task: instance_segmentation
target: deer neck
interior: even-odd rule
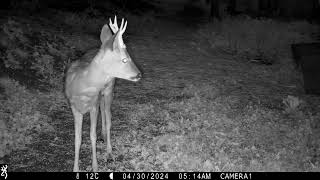
[[[109,82],[113,79],[115,78],[113,77],[112,77],[102,68],[105,67],[101,64],[102,62],[103,55],[104,53],[100,51],[98,53],[88,67],[87,71],[88,75],[89,76],[87,76],[91,86],[93,87],[102,88]]]

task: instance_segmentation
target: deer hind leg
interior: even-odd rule
[[[107,143],[107,153],[109,153],[109,155],[112,151],[110,130],[111,128],[111,116],[112,118],[111,111],[111,105],[113,97],[112,91],[108,91],[110,92],[104,92],[103,97],[102,95],[100,103],[102,122],[102,133],[104,141]]]
[[[98,167],[96,151],[96,145],[97,137],[96,133],[97,119],[97,115],[98,115],[97,111],[97,107],[95,106],[94,108],[93,106],[90,112],[90,118],[91,122],[90,129],[90,137],[92,148],[92,168],[94,172],[96,172],[98,171]]]
[[[81,143],[82,137],[82,129],[83,115],[77,110],[72,106],[71,107],[73,113],[75,125],[75,155],[73,171],[76,172],[80,171],[79,170],[79,155]]]

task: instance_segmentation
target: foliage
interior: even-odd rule
[[[35,47],[33,55],[32,53],[33,61],[31,61],[31,65],[30,69],[35,70],[36,74],[41,78],[39,80],[42,82],[47,83],[53,87],[58,89],[62,89],[63,84],[64,70],[67,65],[68,61],[64,61],[62,62],[63,64],[57,67],[55,62],[55,58],[51,55],[46,53],[46,51],[41,47]]]
[[[22,50],[21,45],[27,42],[27,39],[19,23],[11,19],[8,19],[6,23],[4,23],[1,27],[3,32],[2,36],[6,36],[8,39],[6,44],[7,48],[5,51],[4,64],[6,68],[17,69],[21,69],[23,68],[24,60],[28,57],[28,53],[23,49]],[[8,43],[12,41],[14,43]],[[9,44],[11,45],[11,47],[7,47],[9,46]]]
[[[33,74],[39,81],[45,84],[49,84],[50,86],[55,88],[62,89],[63,83],[64,71],[66,67],[69,62],[69,57],[73,57],[73,49],[65,46],[63,42],[58,42],[63,40],[56,37],[52,37],[50,33],[43,31],[38,32],[34,32],[29,29],[23,28],[23,25],[9,18],[7,22],[2,27],[4,34],[8,36],[11,42],[11,46],[8,46],[5,51],[3,59],[5,67],[9,69],[14,71],[18,71],[23,70],[23,72],[29,72],[29,74]]]

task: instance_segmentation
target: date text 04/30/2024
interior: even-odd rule
[[[157,179],[163,180],[170,179],[191,180],[205,180],[214,179],[229,180],[234,179],[238,180],[247,179],[251,179],[251,173],[247,173],[231,172],[226,173],[198,172],[180,172],[172,173],[174,172],[169,173],[159,172],[152,173],[140,172],[130,172],[126,173],[121,173],[122,179],[132,180],[137,179],[154,179],[159,180]]]

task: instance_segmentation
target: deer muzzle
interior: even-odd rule
[[[140,72],[135,76],[130,78],[130,80],[135,82],[139,81],[142,77],[142,74]]]

